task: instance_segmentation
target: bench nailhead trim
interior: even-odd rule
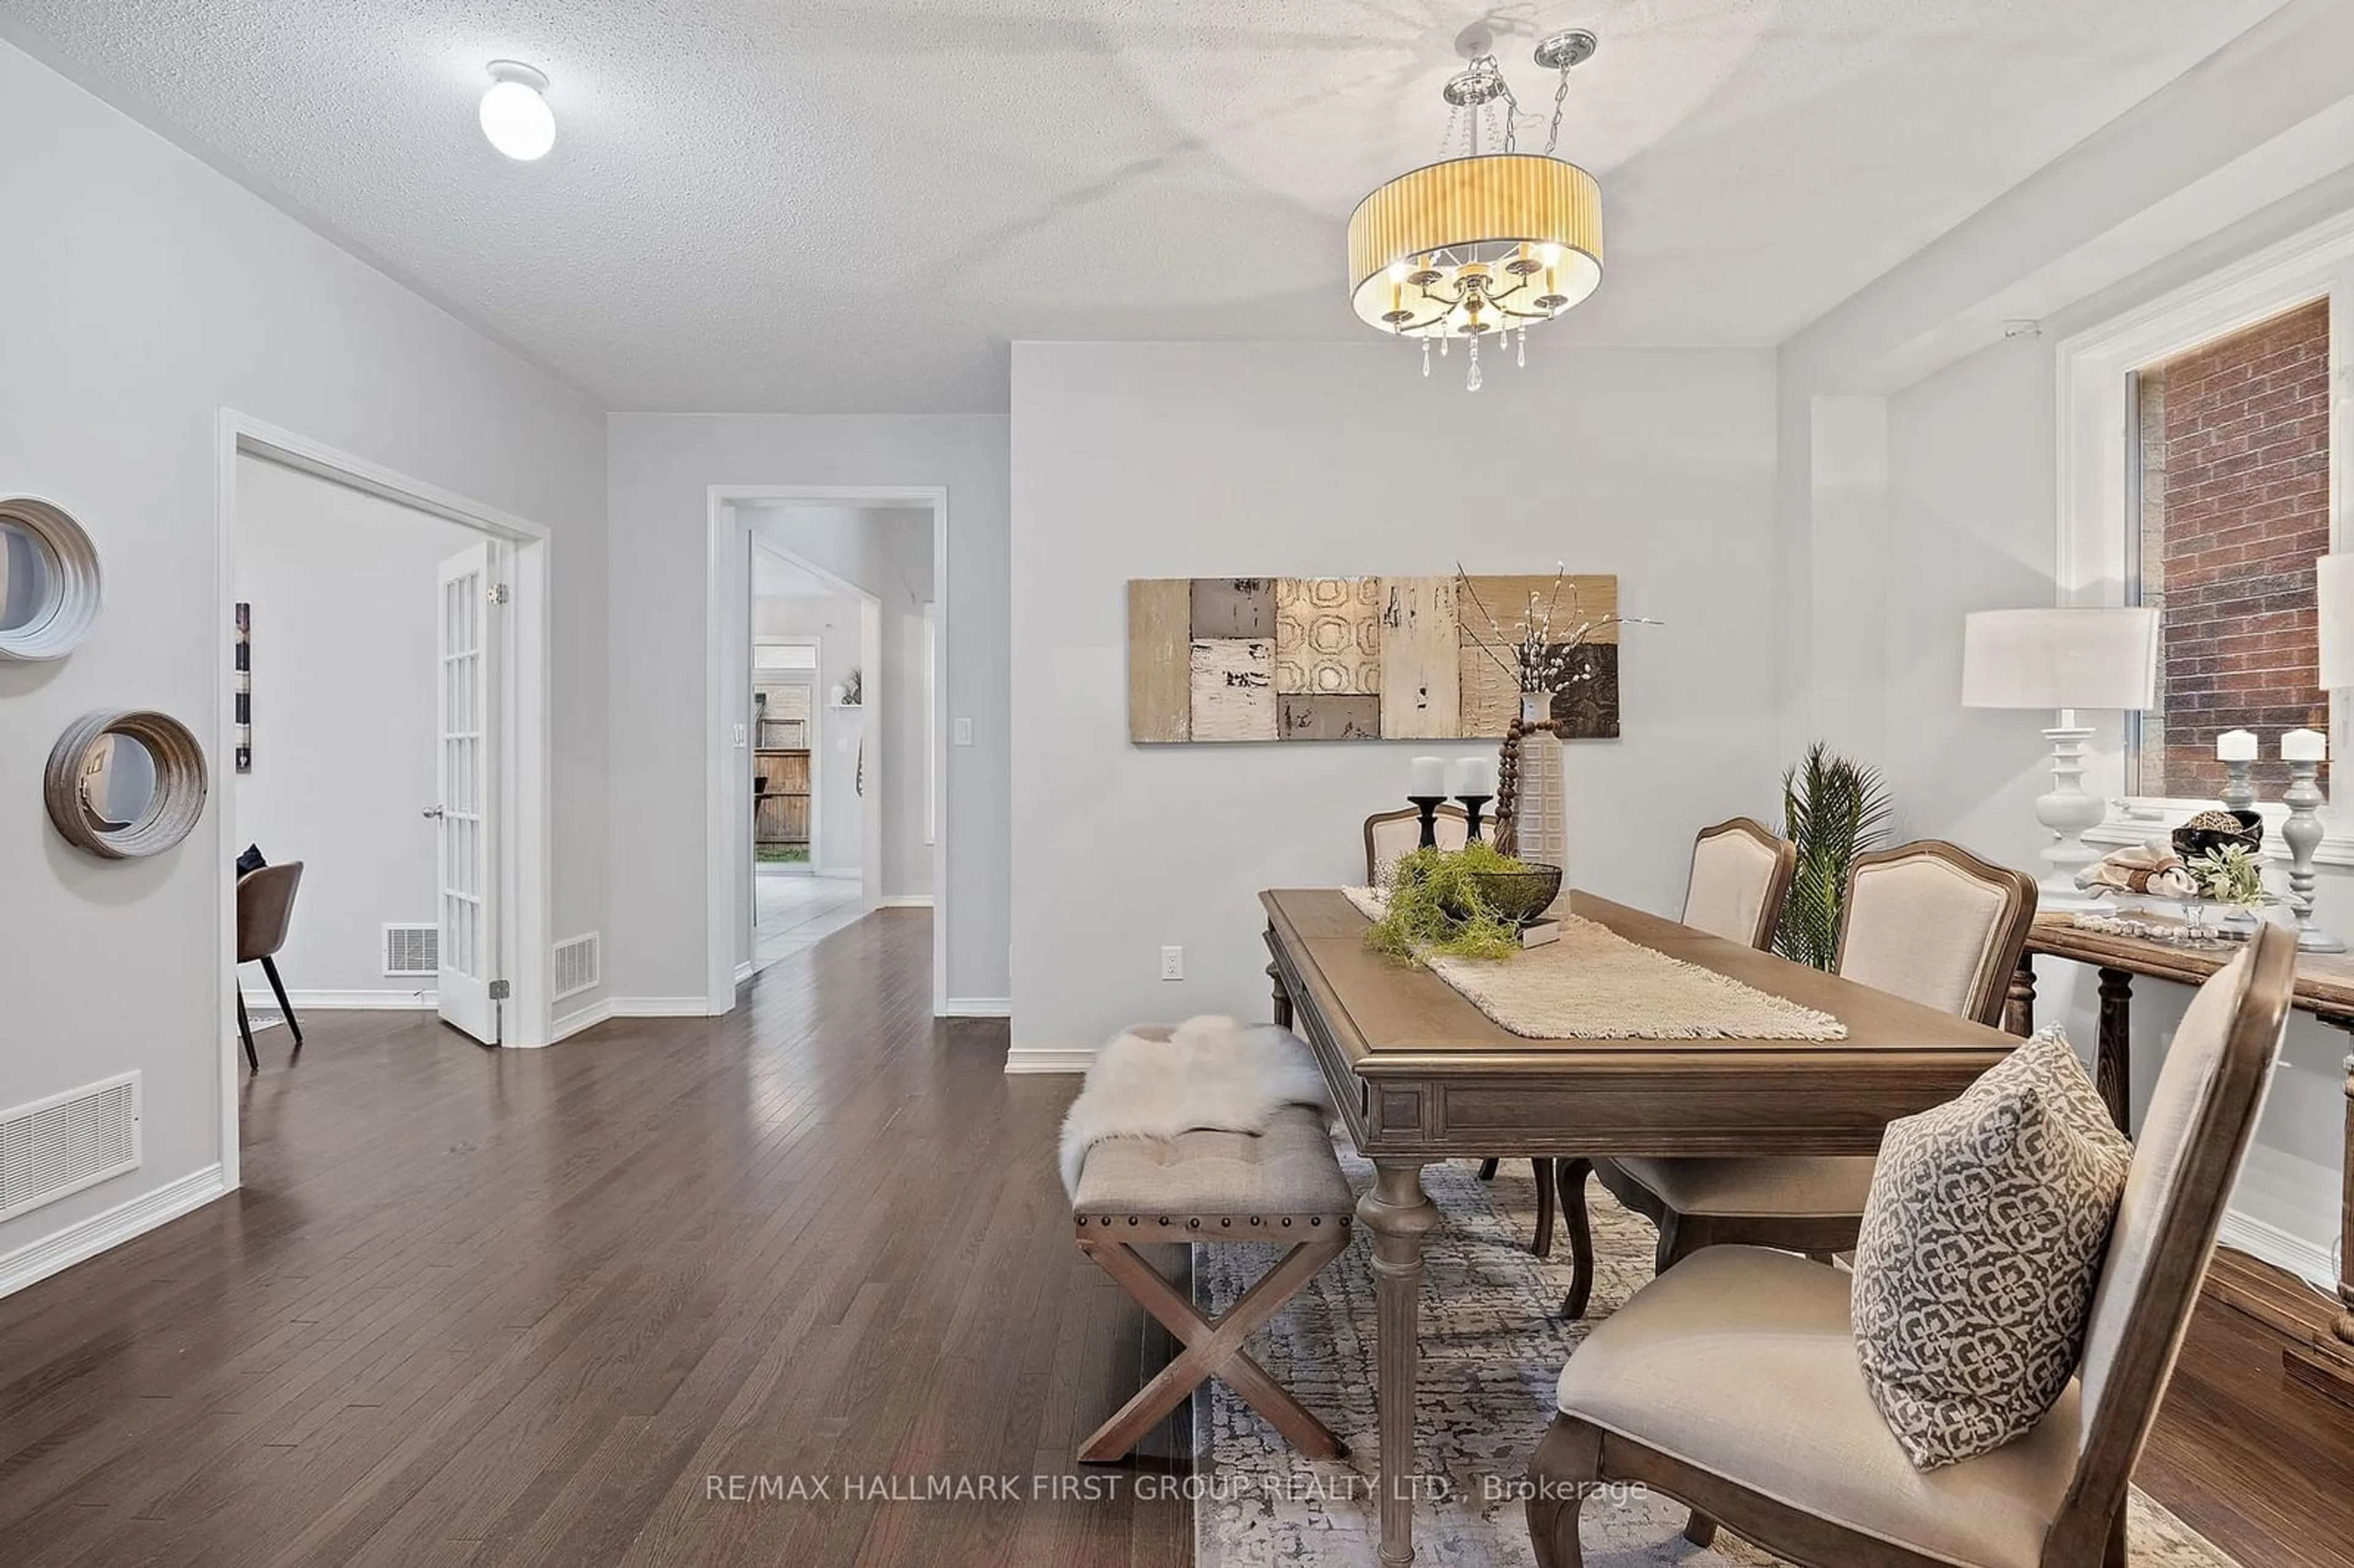
[[[1199,1230],[1201,1224],[1200,1219],[1198,1217],[1188,1220],[1188,1225],[1189,1229]]]
[[[1287,1228],[1290,1227],[1294,1222],[1290,1216],[1285,1216],[1282,1221],[1283,1226]]]
[[[1230,1218],[1221,1218],[1221,1228],[1225,1228],[1230,1227],[1232,1223]]]
[[[1137,1225],[1140,1223],[1139,1217],[1131,1215],[1129,1219],[1129,1223],[1132,1227]]]

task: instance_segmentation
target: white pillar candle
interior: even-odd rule
[[[2220,761],[2253,761],[2258,758],[2258,736],[2253,732],[2243,728],[2221,733],[2217,738],[2215,755]]]
[[[1454,767],[1452,795],[1469,798],[1493,797],[1496,791],[1496,760],[1483,754],[1458,758]]]
[[[1410,761],[1408,798],[1432,798],[1446,796],[1447,765],[1443,758],[1437,757],[1416,757]]]
[[[2306,727],[2284,733],[2280,742],[2280,756],[2285,761],[2327,761],[2327,750],[2326,735]]]

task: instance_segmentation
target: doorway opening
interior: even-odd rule
[[[285,1065],[304,1030],[348,1010],[426,1009],[483,1045],[540,1045],[549,1041],[546,535],[535,526],[231,413],[223,417],[218,514],[222,704],[214,747],[221,814],[224,1147],[235,1150],[238,1092],[249,1039],[264,1069]]]
[[[752,818],[748,945],[743,972],[755,973],[861,918],[883,903],[881,736],[885,733],[881,599],[774,543],[755,527],[748,531]]]
[[[936,1013],[946,997],[944,709],[945,493],[937,489],[714,487],[711,504],[712,703],[708,1011],[716,1014],[733,1008],[736,986],[759,969],[879,908],[932,907]]]

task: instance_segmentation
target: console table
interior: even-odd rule
[[[2077,927],[2067,914],[2052,913],[2034,921],[2010,990],[2006,1024],[2021,1035],[2033,1031],[2035,981],[2030,960],[2038,954],[2092,966],[2099,975],[2096,1084],[2118,1127],[2130,1132],[2130,1013],[2133,980],[2140,976],[2197,986],[2224,967],[2239,949],[2230,941],[2190,946]],[[2221,1254],[2210,1285],[2236,1304],[2305,1341],[2287,1352],[2290,1373],[2342,1399],[2354,1400],[2354,1054],[2345,1064],[2347,1157],[2341,1198],[2341,1240],[2336,1313],[2266,1285],[2250,1269],[2228,1266]],[[2303,954],[2299,959],[2293,1006],[2354,1036],[2354,955]]]

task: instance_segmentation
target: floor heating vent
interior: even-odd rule
[[[437,977],[439,972],[438,927],[431,924],[387,924],[384,926],[384,974],[389,978]]]
[[[558,942],[554,948],[554,996],[559,1001],[595,988],[601,982],[600,936],[594,932]]]
[[[134,1072],[0,1113],[0,1222],[116,1176],[140,1167],[140,1076]]]

